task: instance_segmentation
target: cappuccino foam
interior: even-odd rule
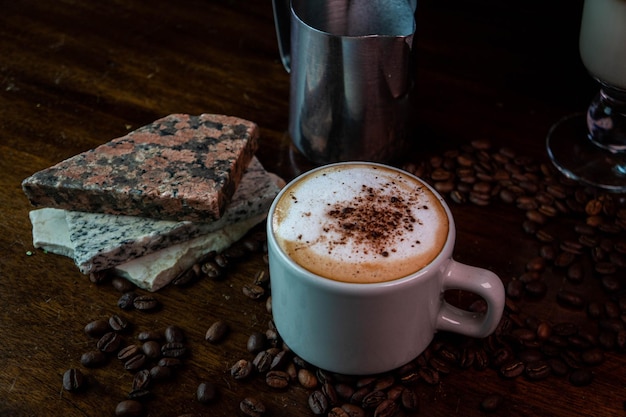
[[[382,166],[357,163],[332,165],[305,175],[287,189],[276,204],[272,220],[274,235],[279,245],[288,256],[302,267],[320,276],[339,281],[358,283],[369,283],[389,281],[407,276],[429,264],[441,251],[447,239],[449,224],[446,212],[437,196],[418,180],[407,174]]]

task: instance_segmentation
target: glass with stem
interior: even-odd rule
[[[591,75],[600,84],[600,90],[589,106],[587,112],[566,117],[552,127],[547,138],[547,147],[549,156],[557,168],[567,176],[585,184],[595,186],[605,190],[616,192],[626,192],[626,0],[585,0],[583,10],[579,41],[580,55],[584,65]]]

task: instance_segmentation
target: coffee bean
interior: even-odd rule
[[[309,407],[313,413],[313,414],[318,415],[325,415],[329,407],[328,400],[327,398],[321,390],[315,390],[309,395],[308,400]]]
[[[253,281],[254,285],[263,287],[267,287],[269,283],[269,274],[266,270],[262,269],[263,270],[258,270],[255,274],[255,276]]]
[[[531,296],[536,297],[542,297],[547,291],[547,284],[541,280],[537,280],[530,282],[526,283],[525,288],[526,293]]]
[[[396,386],[400,392],[399,400],[401,405],[404,410],[415,412],[419,410],[419,398],[416,392],[412,389],[408,388],[404,388],[400,386]],[[393,388],[388,391],[388,398],[393,401],[398,400],[389,395],[393,390]]]
[[[351,403],[360,404],[361,404],[363,400],[371,391],[370,387],[366,386],[364,386],[355,390],[349,400]]]
[[[115,415],[119,417],[138,417],[143,415],[145,411],[143,405],[139,401],[133,400],[124,400],[117,404],[115,411]]]
[[[561,250],[571,253],[575,255],[579,255],[582,254],[583,245],[580,242],[572,240],[566,240],[562,242],[561,242],[559,246]]]
[[[539,360],[527,363],[525,367],[525,374],[528,379],[535,381],[542,380],[548,377],[552,373],[552,369],[550,365],[547,361]]]
[[[452,173],[443,169],[439,168],[437,168],[432,172],[430,176],[433,181],[438,182],[447,181],[451,179],[452,177]]]
[[[562,376],[566,375],[569,371],[569,368],[567,364],[562,360],[558,358],[551,358],[547,360],[553,374],[558,376]]]
[[[179,358],[185,357],[187,353],[187,349],[184,344],[176,342],[169,342],[161,345],[161,353],[164,357]]]
[[[570,369],[579,369],[582,367],[582,363],[579,353],[569,349],[568,349],[561,352],[559,356],[567,365]]]
[[[469,195],[469,201],[474,204],[478,206],[485,206],[489,205],[490,201],[490,195],[486,194],[482,194],[474,191],[471,191]]]
[[[356,404],[345,403],[340,406],[340,407],[347,415],[349,417],[365,417],[366,413],[364,409]]]
[[[130,291],[125,293],[121,295],[117,302],[118,307],[124,310],[129,310],[134,308],[134,300],[137,296],[138,295],[134,292]]]
[[[229,265],[229,258],[224,255],[225,254],[217,254],[213,259],[216,264],[221,268],[224,269],[228,267]]]
[[[156,365],[150,369],[150,376],[152,380],[165,380],[169,379],[172,375],[172,370],[173,368],[169,366],[164,366]]]
[[[533,341],[537,337],[537,333],[531,329],[527,329],[522,327],[511,331],[511,336],[523,343]]]
[[[257,353],[256,357],[253,359],[252,363],[255,369],[260,373],[264,373],[270,370],[273,359],[273,355],[269,351],[265,350]]]
[[[142,368],[145,364],[147,360],[146,361],[146,356],[142,353],[137,353],[137,354],[125,360],[124,364],[124,368],[129,371],[133,372],[138,370]]]
[[[557,300],[561,305],[578,310],[584,308],[585,304],[584,298],[579,294],[572,291],[566,290],[560,290],[557,294]]]
[[[151,380],[150,371],[145,369],[139,371],[134,375],[132,385],[132,391],[141,390],[146,390],[150,385]]]
[[[536,332],[538,338],[542,340],[547,340],[552,334],[552,326],[545,322],[541,322],[538,326]]]
[[[372,390],[377,390],[386,391],[391,388],[395,385],[396,381],[395,377],[392,375],[383,375],[376,378],[372,385]],[[445,347],[441,349],[440,348],[439,352],[445,351]]]
[[[205,404],[211,403],[216,399],[217,395],[217,390],[214,384],[205,381],[200,383],[197,388],[196,393],[196,397],[198,402]]]
[[[349,400],[352,396],[354,394],[355,390],[350,384],[346,383],[336,383],[338,384],[334,385],[334,389],[337,394],[339,398],[343,399],[345,401],[349,401]]]
[[[108,322],[111,329],[117,332],[122,332],[126,330],[130,327],[130,323],[124,318],[116,314],[114,314],[109,318]]]
[[[212,343],[217,343],[221,341],[229,330],[229,327],[227,323],[221,320],[218,320],[211,325],[207,331],[205,335],[206,340]]]
[[[85,353],[81,355],[80,361],[83,366],[90,368],[94,368],[99,367],[105,364],[107,360],[105,353],[99,350],[92,350]]]
[[[256,353],[264,349],[266,345],[266,337],[264,333],[258,332],[254,332],[249,335],[246,347],[247,350],[252,353]]]
[[[148,311],[155,310],[160,304],[158,300],[154,296],[148,295],[141,295],[134,298],[133,303],[134,308],[141,311]]]
[[[522,227],[525,233],[532,235],[536,235],[539,231],[539,225],[536,223],[530,220],[526,220],[522,223]]]
[[[585,211],[587,215],[594,216],[600,214],[602,211],[602,204],[603,203],[598,200],[595,199],[588,201],[586,205],[585,206]]]
[[[328,412],[327,417],[351,417],[343,408],[339,407],[334,407]]]
[[[565,188],[563,186],[554,184],[555,185],[548,185],[546,189],[547,192],[554,197],[558,199],[565,199],[567,196]]]
[[[121,347],[123,342],[121,336],[114,332],[108,332],[103,335],[97,342],[97,348],[102,351],[106,353],[112,353],[117,351]]]
[[[158,341],[152,340],[148,340],[141,345],[141,349],[146,356],[151,359],[157,359],[161,357],[161,346]]]
[[[489,365],[489,358],[487,352],[482,348],[477,348],[474,353],[474,357],[473,366],[477,371],[480,371],[486,369]]]
[[[321,389],[322,393],[326,396],[329,406],[335,406],[339,405],[340,401],[340,397],[335,388],[330,381],[325,381],[322,385]]]
[[[100,337],[104,334],[112,330],[109,325],[108,320],[101,319],[95,320],[87,324],[84,328],[84,332],[88,335],[92,337]]]
[[[137,335],[137,339],[140,341],[147,341],[151,340],[156,341],[162,340],[164,336],[163,332],[151,330],[146,330],[148,331],[142,331]]]
[[[174,278],[171,282],[172,285],[179,287],[187,286],[195,281],[199,278],[199,271],[192,267],[181,273]]]
[[[223,268],[219,266],[216,262],[212,261],[208,261],[203,263],[201,267],[201,271],[209,278],[214,279],[220,278],[224,276],[224,272]]]
[[[287,388],[290,382],[290,377],[286,372],[282,371],[268,371],[265,378],[267,385],[273,388],[278,389],[282,389]]]
[[[467,197],[465,194],[458,190],[452,190],[450,193],[450,197],[452,201],[458,204],[463,204],[467,201]]]
[[[185,339],[184,331],[178,326],[171,325],[165,328],[164,334],[166,342],[175,343],[182,343]]]
[[[119,350],[118,355],[117,353],[117,358],[122,361],[125,361],[135,356],[140,353],[140,349],[138,345],[131,344]]]
[[[67,391],[74,392],[79,391],[85,388],[87,381],[86,377],[82,374],[80,370],[73,368],[69,368],[63,375],[62,382],[63,388]]]
[[[175,369],[181,368],[183,363],[180,358],[168,357],[164,357],[160,359],[159,360],[157,364],[157,365],[163,367],[167,367]]]
[[[90,272],[89,277],[90,282],[97,284],[101,284],[101,283],[105,282],[111,278],[110,274],[108,270],[92,272]]]
[[[524,373],[525,367],[524,363],[520,360],[514,359],[503,364],[499,369],[499,374],[505,378],[514,378]]]
[[[584,272],[582,264],[580,262],[576,262],[569,266],[568,270],[566,275],[569,280],[575,283],[581,283],[584,277]]]
[[[136,287],[133,283],[124,278],[118,276],[114,276],[111,280],[111,283],[114,288],[121,293],[126,293],[134,290]]]
[[[433,369],[428,367],[421,367],[418,371],[420,378],[425,382],[430,385],[434,385],[438,384],[440,379],[439,377],[439,373]]]
[[[377,406],[374,412],[374,417],[394,417],[399,410],[399,407],[397,403],[388,399],[385,399]]]
[[[581,334],[576,335],[568,336],[567,340],[570,347],[577,350],[583,350],[588,349],[592,346],[593,342],[588,339],[588,338]]]
[[[297,378],[300,385],[307,389],[312,389],[318,386],[318,382],[317,378],[314,373],[309,370],[305,368],[303,368],[298,371]]]
[[[531,221],[535,223],[540,225],[544,225],[547,221],[547,218],[548,217],[536,210],[528,210],[526,213],[526,218]]]
[[[501,347],[493,351],[492,356],[492,362],[495,367],[500,367],[510,362],[513,357],[513,351],[508,347]]]
[[[259,399],[252,397],[247,397],[240,402],[240,409],[246,416],[253,417],[260,417],[264,415],[266,410],[265,406]]]
[[[245,359],[240,359],[232,366],[230,370],[231,376],[235,379],[244,379],[248,377],[251,373],[253,369],[253,364]]]
[[[378,407],[384,400],[388,400],[387,396],[384,391],[377,390],[367,393],[369,394],[365,395],[361,402],[361,406],[366,409],[370,408],[374,409]]]
[[[133,400],[142,401],[151,396],[152,394],[150,390],[146,389],[135,389],[137,390],[132,390],[128,393],[127,397],[129,400]]]
[[[518,351],[517,356],[520,360],[526,364],[540,360],[544,359],[544,353],[538,349],[532,348],[524,349]]]
[[[436,371],[441,374],[449,374],[451,371],[450,363],[438,356],[432,356],[428,361],[428,365]]]
[[[538,230],[535,235],[536,238],[540,241],[545,243],[549,243],[554,241],[554,236],[545,230],[541,229],[543,230]]]
[[[273,370],[281,370],[285,368],[288,362],[289,357],[289,353],[284,350],[280,350],[272,359],[272,361],[270,365],[270,369]]]
[[[510,281],[507,285],[506,290],[506,295],[514,299],[518,299],[523,295],[524,289],[524,284],[520,281],[515,279]]]
[[[616,265],[610,262],[597,262],[595,265],[594,270],[598,273],[602,275],[609,275],[614,274],[617,270],[617,269]]]
[[[265,290],[262,286],[255,284],[244,284],[242,288],[242,290],[245,296],[249,298],[254,300],[258,300],[259,299],[265,295]]]
[[[545,259],[549,261],[555,259],[557,254],[555,248],[551,245],[543,245],[540,249],[540,256]]]

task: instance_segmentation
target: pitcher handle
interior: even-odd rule
[[[290,25],[291,5],[290,0],[272,0],[276,33],[278,41],[279,52],[281,57],[282,63],[287,72],[290,73],[291,69],[291,55],[290,50],[291,44],[290,39],[291,23]]]

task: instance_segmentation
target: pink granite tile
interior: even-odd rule
[[[173,114],[93,149],[77,155],[39,172],[24,180],[21,186],[33,206],[50,207],[79,211],[130,215],[173,220],[211,221],[219,218],[235,190],[258,145],[258,127],[252,122],[235,117],[205,114],[199,116]]]

